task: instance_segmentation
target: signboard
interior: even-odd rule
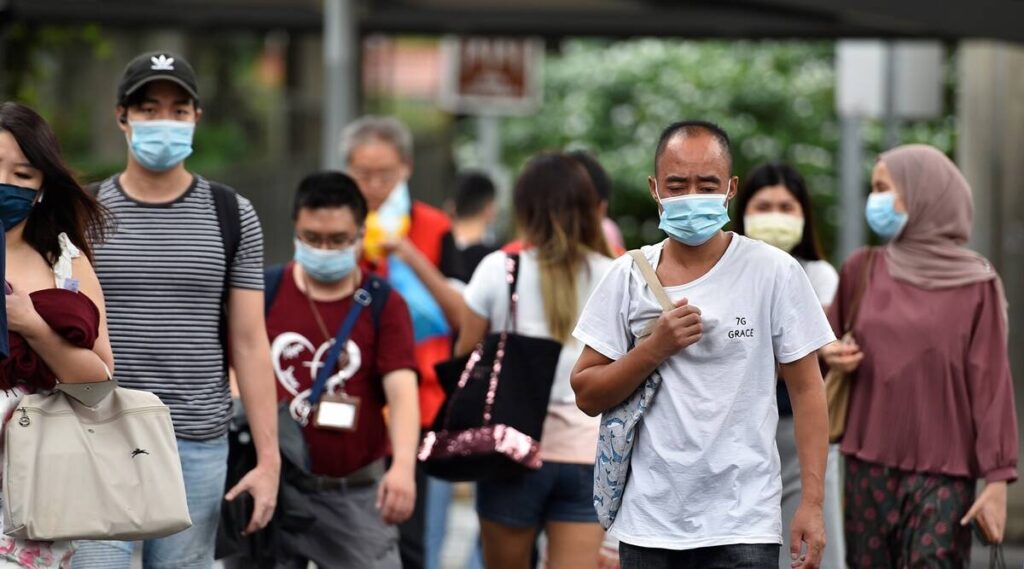
[[[448,37],[442,41],[443,77],[441,85],[441,104],[448,110],[459,113],[493,115],[511,115],[532,113],[540,106],[542,95],[541,69],[543,62],[543,41],[535,39],[476,37]]]

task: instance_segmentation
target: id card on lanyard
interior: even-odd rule
[[[327,382],[337,365],[341,354],[348,342],[357,320],[363,309],[370,305],[373,296],[362,286],[354,294],[352,307],[339,329],[333,344],[328,352],[326,360],[320,369],[307,401],[313,411],[313,426],[320,428],[344,431],[351,431],[355,430],[360,402],[358,398],[347,395],[344,391],[344,386],[336,393],[327,390]]]

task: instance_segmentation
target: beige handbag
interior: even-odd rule
[[[24,395],[5,428],[2,482],[4,533],[15,538],[35,540],[71,540],[82,539],[137,540],[168,536],[191,527],[177,446],[168,408],[152,393],[118,387],[115,381],[84,384],[59,384],[54,393]]]

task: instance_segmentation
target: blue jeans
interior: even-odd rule
[[[444,542],[448,527],[448,515],[453,493],[453,483],[427,476],[427,488],[421,491],[426,491],[425,565],[425,569],[440,569]],[[466,563],[465,569],[483,569],[482,550],[479,539],[476,539]]]
[[[680,551],[646,548],[620,543],[620,564],[623,569],[776,569],[779,557],[780,545],[774,544],[739,544]]]
[[[216,533],[218,526],[221,504],[225,490],[228,450],[227,438],[226,436],[204,441],[177,439],[189,511],[193,525],[189,529],[168,537],[144,541],[143,546],[143,564],[146,569],[208,569],[213,566]],[[72,569],[130,569],[134,542],[111,541],[84,541],[79,543],[72,561]]]

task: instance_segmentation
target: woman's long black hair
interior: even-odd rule
[[[11,134],[30,164],[41,172],[43,177],[40,196],[27,219],[23,235],[24,240],[51,264],[56,263],[61,253],[58,235],[65,232],[74,244],[79,247],[89,260],[93,260],[92,244],[101,241],[107,231],[109,215],[105,208],[79,184],[64,161],[57,139],[52,129],[40,115],[28,107],[14,102],[0,103],[0,130]]]
[[[732,227],[737,234],[745,235],[744,215],[748,205],[755,194],[766,187],[781,185],[785,187],[801,205],[804,219],[804,228],[801,240],[791,252],[794,257],[810,261],[822,260],[825,258],[817,235],[812,202],[805,181],[798,171],[791,166],[781,162],[772,162],[758,166],[749,173],[735,200],[736,206]]]

